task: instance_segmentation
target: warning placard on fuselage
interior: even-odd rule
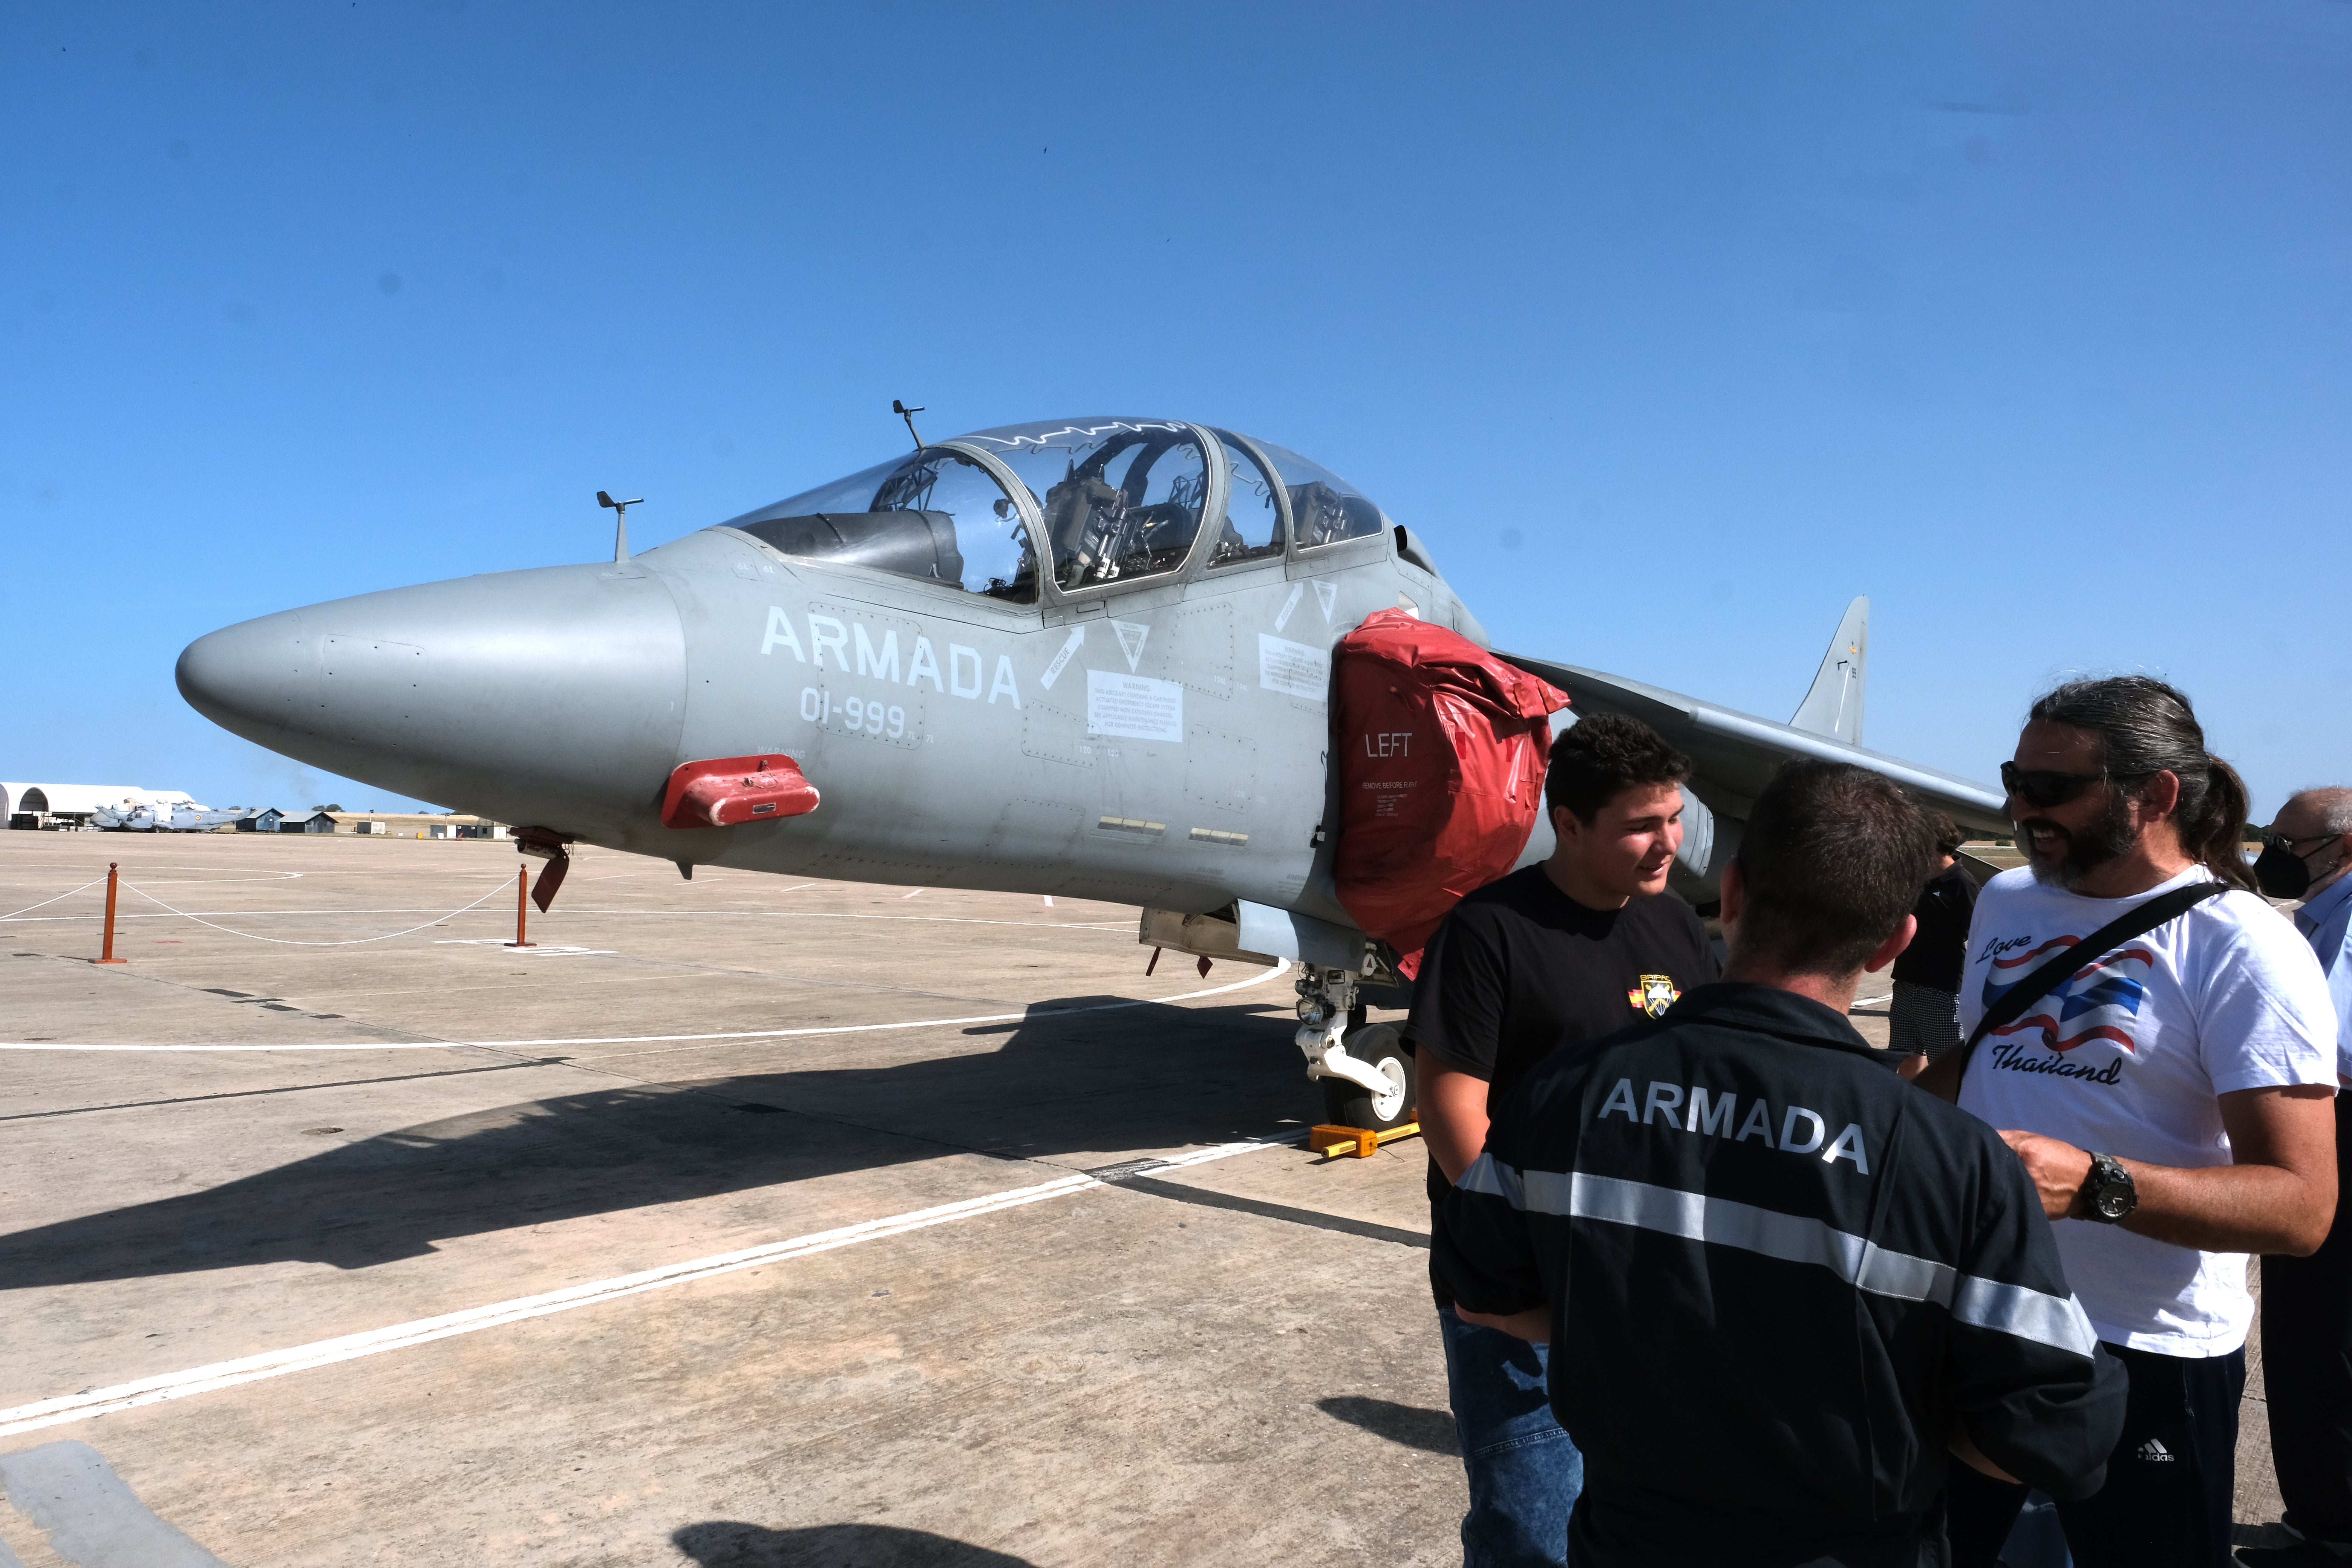
[[[1180,682],[1088,669],[1087,727],[1093,734],[1181,743],[1184,740],[1183,688]]]
[[[1330,651],[1262,633],[1258,635],[1260,667],[1260,684],[1263,689],[1320,703],[1328,700],[1332,665]]]

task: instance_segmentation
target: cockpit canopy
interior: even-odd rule
[[[1223,430],[1177,421],[1102,417],[1001,427],[931,446],[726,522],[785,554],[872,568],[1023,605],[1039,599],[1041,560],[1059,594],[1170,575],[1191,561],[1207,513],[1215,509],[1205,564],[1209,571],[1380,533],[1390,524],[1379,508],[1350,485],[1293,452]]]
[[[1178,569],[1189,556],[1207,500],[1209,462],[1194,426],[1169,421],[1100,420],[1010,427],[980,433],[965,439],[1003,463],[1036,500],[1056,582],[1064,591]]]

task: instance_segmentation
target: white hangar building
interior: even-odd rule
[[[11,828],[37,828],[82,825],[100,806],[110,806],[125,802],[153,805],[194,805],[185,792],[145,789],[133,786],[0,781],[0,818]]]

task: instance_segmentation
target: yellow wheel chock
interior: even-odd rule
[[[1391,1141],[1419,1134],[1420,1129],[1418,1121],[1402,1123],[1393,1128],[1383,1131],[1333,1125],[1317,1125],[1310,1128],[1307,1145],[1327,1161],[1342,1157],[1370,1158],[1379,1146]]]

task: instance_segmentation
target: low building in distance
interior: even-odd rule
[[[185,792],[119,785],[92,785],[28,781],[18,782],[0,781],[0,816],[11,829],[56,830],[87,826],[97,811],[127,805],[171,807],[196,805]]]
[[[508,839],[512,837],[508,825],[468,815],[432,813],[364,813],[331,812],[334,833],[417,838],[476,838]]]

